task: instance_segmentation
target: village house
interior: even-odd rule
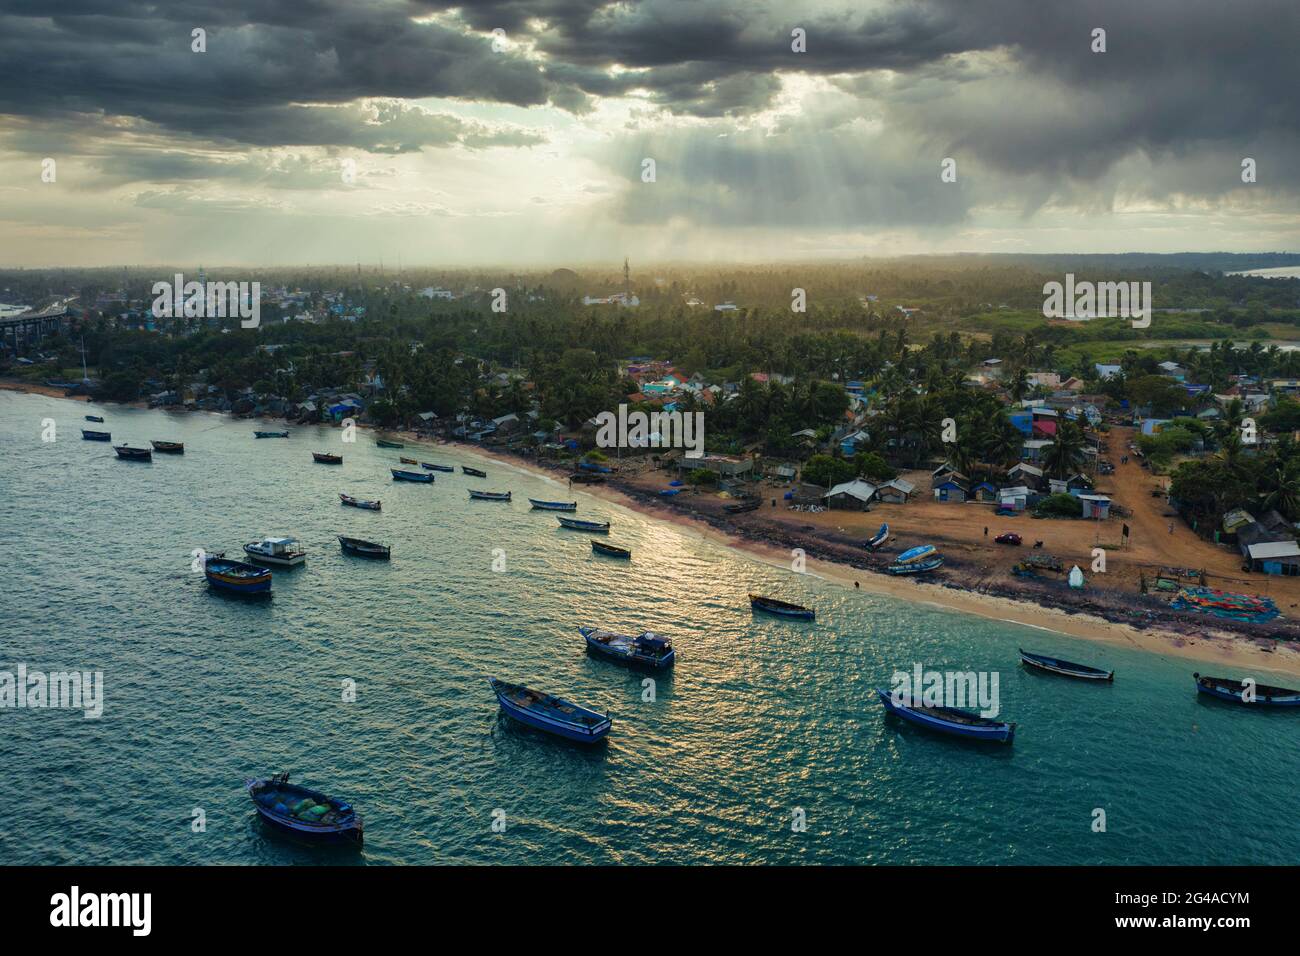
[[[876,485],[859,478],[836,485],[823,495],[823,499],[828,506],[832,508],[859,510],[867,510],[868,504],[875,495],[877,490]]]
[[[915,485],[906,479],[896,478],[877,487],[877,496],[880,501],[893,504],[907,504],[915,490]]]

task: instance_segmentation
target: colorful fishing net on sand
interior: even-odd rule
[[[1185,587],[1180,590],[1170,606],[1176,610],[1186,610],[1209,614],[1220,618],[1251,622],[1261,622],[1270,621],[1280,616],[1280,612],[1271,598],[1230,593],[1206,587]]]

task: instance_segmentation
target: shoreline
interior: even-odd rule
[[[944,584],[892,577],[806,547],[806,574],[843,587],[1065,635],[1184,659],[1300,676],[1300,643],[1272,641],[1266,646],[1252,635],[1215,628],[1216,620],[1195,621],[1199,632],[1191,634],[1154,622],[1140,627],[1099,614],[982,591],[951,579]],[[775,542],[771,534],[761,534],[742,525],[716,526],[706,515],[651,498],[644,492],[619,481],[581,486],[582,491],[645,516],[672,523],[674,527],[773,567],[789,569],[791,547],[804,547],[804,541]],[[474,456],[567,486],[568,466],[546,465],[518,454],[460,441],[431,438],[408,431],[361,426],[370,432],[390,434],[412,444],[430,448],[453,447]],[[48,386],[8,379],[0,381],[0,389],[86,403],[82,397],[69,397]],[[135,401],[127,407],[148,407]]]

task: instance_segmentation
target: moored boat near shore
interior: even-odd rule
[[[1194,674],[1198,693],[1235,703],[1243,706],[1300,708],[1300,690],[1257,684],[1252,681],[1200,676],[1198,672]]]
[[[886,572],[892,575],[913,575],[926,573],[937,569],[943,565],[944,561],[943,557],[939,555],[934,555],[923,561],[915,561],[907,563],[894,563],[885,568]]]
[[[417,459],[404,457],[399,457],[399,462],[404,464],[408,464],[415,465],[419,463]]]
[[[432,483],[434,480],[434,475],[426,472],[417,472],[395,469],[390,469],[393,480],[420,483]]]
[[[1038,654],[1029,653],[1019,649],[1022,662],[1031,667],[1047,672],[1078,679],[1100,681],[1113,681],[1114,672]]]
[[[487,473],[481,470],[462,465],[461,467],[463,474],[481,478],[487,478]]]
[[[339,495],[342,504],[361,509],[377,511],[381,511],[381,502],[378,500],[370,500],[360,499],[341,493]]]
[[[245,544],[243,549],[253,562],[291,568],[305,563],[306,552],[298,546],[298,541],[291,537],[269,537],[257,542]]]
[[[184,454],[184,443],[178,442],[163,441],[151,440],[151,446],[155,452],[167,454]]]
[[[426,462],[420,462],[420,466],[424,469],[438,472],[453,473],[455,467]]]
[[[204,572],[209,585],[219,590],[237,594],[248,595],[268,593],[272,586],[272,574],[269,569],[248,563],[220,558],[208,558],[205,563]]]
[[[654,669],[665,669],[675,664],[675,650],[671,641],[648,631],[638,636],[625,635],[590,627],[580,627],[579,631],[585,639],[588,649],[593,653],[626,665],[646,667]]]
[[[965,710],[898,701],[885,691],[877,689],[877,693],[887,712],[919,726],[946,734],[970,739],[1011,744],[1014,738],[1016,724],[994,720]]]
[[[800,619],[811,620],[815,619],[815,611],[806,607],[776,599],[752,594],[748,594],[749,600],[753,609],[779,616]]]
[[[349,803],[317,791],[289,783],[289,774],[285,773],[272,778],[246,781],[246,788],[261,819],[272,826],[316,842],[350,842],[359,845],[363,844],[363,821]]]
[[[101,416],[93,415],[84,415],[84,420],[90,422],[103,423],[105,419]]]
[[[333,454],[314,452],[312,454],[314,462],[335,465],[341,465],[343,460],[342,456]]]
[[[630,559],[632,555],[630,550],[608,544],[594,539],[590,541],[593,552],[613,557],[625,559]]]
[[[576,742],[588,744],[597,743],[605,738],[612,724],[611,718],[564,699],[532,690],[524,686],[505,682],[493,677],[488,680],[503,713],[530,727]]]
[[[383,448],[400,449],[405,447],[404,443],[383,439],[376,439],[376,445]]]
[[[82,429],[81,431],[83,440],[94,441],[102,441],[106,442],[111,440],[111,433],[91,430]]]
[[[468,493],[471,500],[503,501],[507,502],[511,501],[511,492],[506,492],[502,493],[494,492],[481,491],[470,489]]]
[[[391,559],[391,547],[362,539],[344,536],[337,536],[344,553],[362,557],[383,560]]]
[[[255,431],[254,434],[255,438],[261,439],[270,438],[289,438],[289,431]]]
[[[610,522],[605,522],[591,521],[557,516],[557,520],[561,526],[567,529],[598,533],[608,533],[610,528]]]
[[[148,448],[135,447],[124,445],[113,447],[119,458],[127,460],[138,461],[152,461],[152,450]]]
[[[577,502],[552,502],[529,498],[528,499],[534,510],[561,511],[569,512],[576,511],[577,506]]]

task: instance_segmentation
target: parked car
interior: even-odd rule
[[[1020,534],[1013,532],[1005,532],[998,535],[994,539],[996,543],[1018,546],[1022,544],[1022,538]]]

